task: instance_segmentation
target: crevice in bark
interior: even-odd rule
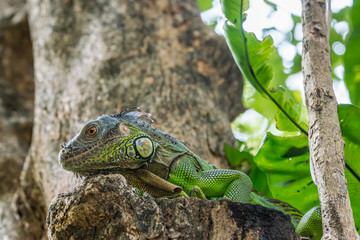
[[[18,189],[14,197],[13,203],[13,207],[21,220],[21,225],[23,226],[23,230],[27,233],[27,239],[41,239],[46,228],[45,222],[46,218],[46,209],[47,207],[44,201],[44,192],[34,178],[34,171],[32,162],[29,160],[30,156],[28,156],[25,165],[24,170],[21,177],[21,188]]]

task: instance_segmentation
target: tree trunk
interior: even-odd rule
[[[312,1],[310,0],[302,0],[303,14],[302,12],[303,32],[303,55],[302,59],[306,101],[309,118],[309,139],[311,170],[314,181],[318,188],[321,206],[323,223],[323,239],[359,239],[359,235],[356,231],[347,188],[347,184],[344,172],[345,163],[344,152],[344,143],[342,139],[338,118],[337,109],[337,104],[332,86],[330,47],[328,41],[328,25],[331,20],[330,8],[329,1],[323,0]]]
[[[33,65],[32,50],[30,36],[26,14],[25,1],[19,0],[9,0],[5,1],[0,1],[0,105],[0,220],[0,239],[25,239],[25,234],[20,223],[16,218],[16,211],[12,206],[12,202],[16,190],[19,186],[19,177],[31,140],[31,135],[33,115],[34,84],[33,75]]]
[[[30,27],[33,44],[36,83],[34,127],[31,147],[21,177],[21,187],[17,194],[16,203],[21,219],[29,238],[38,239],[46,237],[44,224],[47,208],[54,197],[59,193],[73,190],[81,181],[59,167],[57,160],[60,143],[71,139],[84,123],[101,115],[115,113],[124,107],[136,105],[147,111],[151,112],[161,128],[183,141],[195,152],[205,159],[220,167],[225,167],[223,144],[234,142],[229,123],[241,110],[241,77],[223,39],[217,36],[201,22],[195,1],[160,0],[156,1],[100,1],[96,0],[82,1],[60,1],[28,0],[28,6]]]

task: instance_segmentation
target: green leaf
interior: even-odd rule
[[[360,184],[358,179],[360,175],[360,135],[359,137],[360,129],[360,124],[359,120],[360,114],[360,108],[353,105],[348,104],[338,105],[338,112],[339,120],[343,138],[345,142],[345,149],[344,147],[346,165],[345,174],[347,181],[349,194],[354,217],[356,227],[358,232],[360,230],[360,193]]]
[[[313,182],[310,174],[308,144],[307,136],[303,135],[292,137],[279,137],[268,133],[265,141],[258,153],[254,158],[254,161],[259,169],[266,174],[272,198],[278,199],[288,203],[304,213],[311,209],[313,207],[319,205],[317,188]]]
[[[275,48],[271,37],[269,36],[262,41],[258,41],[253,33],[248,33],[242,29],[242,23],[243,19],[241,10],[248,9],[248,1],[221,0],[223,12],[227,18],[232,24],[228,22],[224,24],[225,37],[229,47],[236,62],[245,77],[258,92],[262,94],[264,98],[271,100],[288,119],[294,124],[296,128],[292,127],[288,128],[289,124],[286,123],[278,125],[283,128],[280,130],[291,131],[297,129],[307,135],[307,131],[300,125],[307,125],[307,120],[304,124],[298,121],[301,119],[302,106],[297,104],[293,98],[293,94],[286,88],[285,84],[286,76],[282,71],[277,70],[274,73],[269,63],[277,62],[276,58],[280,59]],[[291,101],[282,101],[285,99]],[[241,20],[240,24],[237,19]],[[285,118],[277,118],[282,120]]]
[[[253,87],[248,81],[244,81],[243,94],[243,101],[244,107],[248,108],[252,108],[256,111],[261,114],[269,120],[273,120],[278,110],[277,106],[271,101],[266,98]]]
[[[313,207],[318,205],[317,189],[311,178],[309,166],[308,138],[304,135],[292,137],[279,137],[268,133],[264,143],[257,154],[254,158],[254,162],[260,171],[266,175],[268,186],[270,193],[268,196],[288,203],[297,208],[304,213]],[[346,163],[354,173],[350,172],[348,168],[345,171],[352,208],[357,229],[360,230],[360,193],[360,185],[354,174],[360,176],[360,139],[358,135],[360,132],[360,124],[358,120],[360,113],[360,109],[352,105],[339,105],[338,109],[341,128],[343,137],[345,141],[345,155]],[[252,177],[253,182],[258,181]]]
[[[308,142],[306,136],[286,137],[278,137],[269,133],[263,145],[256,156],[254,157],[254,161],[260,172],[266,176],[270,193],[264,194],[269,197],[281,200],[290,204],[304,213],[313,207],[319,205],[317,189],[311,178],[309,167],[309,155]],[[357,231],[360,231],[360,185],[358,181],[348,169],[344,169],[347,180],[350,199]],[[350,166],[352,170],[359,174],[360,170],[360,145],[355,143],[347,138],[347,135],[343,133],[345,142],[345,155],[346,163]],[[256,182],[256,177],[251,179]]]
[[[350,32],[347,37],[346,51],[344,55],[344,67],[345,69],[344,80],[349,92],[350,98],[352,103],[360,108],[360,43],[359,45],[360,39],[360,1],[354,1],[351,10],[351,21],[349,22],[350,28]]]
[[[360,114],[360,108],[353,105],[347,104],[343,104],[338,106],[338,112],[339,120],[343,138],[345,142],[345,146],[344,151],[346,164],[345,175],[347,179],[348,188],[350,199],[357,231],[360,231],[360,193],[359,195],[360,189],[359,177],[360,175],[360,135],[359,137],[360,129],[360,124],[359,120]]]
[[[199,6],[200,12],[202,12],[208,10],[212,8],[212,4],[213,0],[197,0],[198,8]]]
[[[226,144],[225,145],[225,154],[229,162],[232,167],[236,167],[240,165],[245,161],[249,164],[250,164],[250,172],[248,175],[253,182],[253,188],[262,193],[268,196],[272,196],[268,188],[267,178],[265,174],[259,169],[253,160],[253,155],[251,154],[247,151],[241,151]]]
[[[294,63],[291,69],[291,70],[290,74],[294,74],[300,72],[302,70],[301,67],[301,63],[302,59],[301,55],[297,54],[294,59],[293,61]]]
[[[360,108],[353,105],[347,104],[340,104],[342,105],[338,105],[338,113],[340,125],[342,133],[342,135],[347,137],[350,140],[359,145],[360,145],[360,123],[359,119],[360,115]]]
[[[292,94],[295,93],[290,91],[286,91],[286,89],[281,86],[279,86],[276,90],[272,90],[272,95],[277,102],[281,102],[282,104],[283,109],[291,116],[293,120],[300,124],[301,124],[301,117],[302,107],[303,107],[302,103],[297,102],[296,97]],[[277,129],[278,129],[282,131],[296,131],[298,130],[297,126],[293,124],[290,120],[288,116],[286,116],[283,112],[279,110],[277,114],[276,113]],[[298,101],[301,100],[302,99],[298,99]]]
[[[348,190],[352,207],[355,224],[357,231],[360,231],[360,193],[359,195],[360,190],[360,186],[359,182],[350,171],[346,167],[345,171],[345,175],[347,179]],[[360,145],[355,143],[350,140],[345,136],[344,138],[345,142],[345,147],[344,149],[346,162],[349,167],[359,175],[360,171]]]
[[[222,10],[225,16],[230,22],[236,26],[240,27],[246,15],[244,12],[249,9],[249,1],[247,0],[242,0],[241,2],[238,0],[220,0],[220,5],[221,3]]]
[[[339,22],[339,21],[343,21],[344,20],[348,22],[349,22],[351,17],[350,14],[351,14],[350,12],[352,8],[353,7],[346,7],[342,9],[338,12],[337,13],[333,12],[332,14],[332,18]]]
[[[259,42],[254,35],[241,28],[246,15],[242,12],[248,8],[248,1],[221,0],[221,6],[228,21],[224,26],[225,38],[236,62],[245,77],[252,86],[245,82],[243,98],[245,106],[253,108],[269,120],[268,127],[276,120],[278,129],[285,131],[293,131],[299,128],[305,135],[281,137],[268,133],[267,138],[253,159],[254,173],[251,177],[255,184],[260,181],[262,185],[253,186],[270,197],[279,199],[289,203],[304,212],[319,204],[318,199],[317,188],[313,183],[310,175],[308,145],[306,134],[307,125],[307,114],[298,93],[290,91],[286,88],[285,81],[288,75],[284,74],[280,59],[273,45],[272,39],[268,37]],[[360,167],[356,160],[360,158],[358,139],[359,125],[350,123],[354,121],[354,117],[359,113],[351,107],[339,107],[339,117],[344,138],[346,142],[345,153],[347,168],[345,173],[348,179],[349,191],[353,207],[359,206],[359,200],[357,196],[359,183],[355,176],[359,174]],[[358,74],[353,77],[350,83],[352,87],[360,85],[357,76],[360,80],[360,69],[357,65],[357,60],[351,63],[356,65],[355,69],[348,70]],[[341,35],[332,30],[332,41],[343,41]],[[359,212],[355,209],[354,214],[356,223],[359,230]],[[335,64],[341,64],[342,56],[334,56]],[[301,68],[294,66],[291,72],[298,72]],[[301,57],[297,54],[295,61],[300,64]],[[353,48],[355,52],[360,52],[360,47]],[[247,144],[254,139],[249,137]],[[353,101],[353,94],[349,92]],[[289,39],[293,44],[297,43]],[[244,124],[238,127],[244,128]],[[357,24],[360,26],[360,19]],[[243,158],[244,154],[238,157]],[[273,70],[272,66],[276,66]]]
[[[296,131],[298,130],[296,126],[290,121],[286,115],[284,115],[281,111],[277,111],[279,112],[276,115],[276,119],[277,123],[276,125],[277,129],[281,130],[282,131]]]
[[[268,70],[271,68],[267,65],[265,63],[270,55],[274,53],[274,48],[270,37],[264,39],[264,45],[260,46],[259,42],[256,38],[254,34],[250,33],[245,33],[243,34],[241,30],[235,27],[228,24],[224,25],[225,36],[228,44],[235,60],[241,71],[248,81],[252,84],[255,89],[266,97],[265,90],[269,83],[272,78],[272,72]],[[254,66],[254,70],[250,62],[250,54],[245,43],[249,44],[251,42],[254,47],[249,50],[252,54],[257,56],[252,63]],[[255,72],[264,76],[260,79],[265,80],[261,83],[255,80]]]
[[[239,166],[243,161],[248,161],[248,162],[253,159],[253,157],[249,152],[245,151],[242,152],[237,149],[232,147],[227,144],[225,144],[225,155],[229,162],[230,166],[235,167],[235,166]]]
[[[246,78],[258,92],[262,94],[263,97],[272,101],[281,111],[286,117],[290,121],[294,124],[296,128],[292,127],[288,128],[289,124],[282,124],[282,130],[293,131],[300,128],[301,122],[298,121],[301,119],[301,108],[304,107],[294,99],[293,93],[286,88],[278,84],[281,82],[285,82],[285,79],[281,80],[278,78],[272,82],[274,76],[271,68],[268,63],[270,58],[277,54],[272,41],[271,37],[265,38],[262,42],[258,41],[254,35],[250,33],[242,33],[242,31],[235,27],[225,23],[224,27],[226,39],[231,50],[234,58],[240,69]],[[302,127],[301,129],[305,134],[306,132]],[[277,118],[282,120],[285,118]],[[274,84],[277,88],[273,87]]]

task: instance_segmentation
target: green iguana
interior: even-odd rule
[[[59,163],[63,168],[81,176],[86,176],[101,173],[120,173],[124,175],[129,184],[141,191],[147,192],[155,197],[168,197],[177,195],[192,196],[210,199],[226,198],[236,202],[259,204],[263,206],[280,210],[277,206],[258,195],[252,192],[252,182],[246,174],[238,170],[218,169],[195,154],[181,142],[168,134],[151,125],[153,121],[148,113],[142,112],[137,108],[123,109],[119,114],[99,116],[97,120],[88,122],[82,129],[70,142],[62,144],[59,156]],[[302,236],[314,239],[321,239],[322,231],[320,207],[315,207],[303,216],[296,228],[297,232]]]

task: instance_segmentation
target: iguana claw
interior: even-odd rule
[[[203,192],[200,187],[196,186],[195,187],[191,189],[190,193],[190,197],[199,197],[197,198],[207,199],[207,198]],[[195,196],[194,195],[195,192]]]

